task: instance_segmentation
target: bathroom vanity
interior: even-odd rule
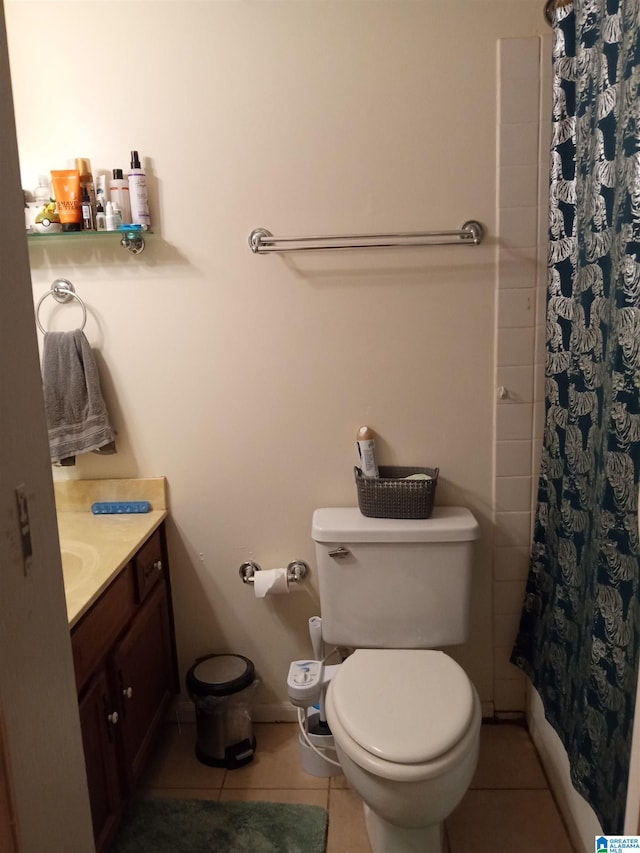
[[[82,497],[83,510],[60,509],[66,504],[56,488],[56,502],[81,726],[95,840],[98,853],[107,850],[118,827],[128,798],[132,795],[147,764],[173,697],[178,691],[176,658],[165,528],[166,508],[157,495],[151,499],[153,511],[145,514],[125,516],[93,516],[90,511],[92,500],[127,499],[120,493],[114,498],[111,484],[136,483],[136,491],[129,493],[128,500],[148,499],[139,485],[150,481],[76,481],[85,490],[88,483],[98,483],[103,496]]]

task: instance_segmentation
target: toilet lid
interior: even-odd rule
[[[349,736],[365,750],[382,759],[401,764],[416,764],[428,762],[447,752],[459,741],[471,723],[474,710],[474,690],[464,670],[443,652],[428,650],[368,649],[355,651],[339,668],[331,683],[332,701],[339,721]]]

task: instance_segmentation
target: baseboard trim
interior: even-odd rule
[[[254,723],[292,722],[296,722],[298,718],[297,713],[297,708],[289,703],[256,704],[251,707],[251,718]],[[189,723],[196,723],[195,705],[184,697],[178,697],[167,715],[168,722]]]

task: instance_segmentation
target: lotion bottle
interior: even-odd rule
[[[114,231],[118,229],[117,216],[114,210],[114,203],[108,200],[106,208],[106,231]]]
[[[138,151],[134,150],[131,153],[131,167],[128,173],[129,189],[131,212],[131,223],[136,224],[140,224],[144,230],[148,230],[150,226],[150,217],[147,193],[146,175],[141,166],[139,158]]]
[[[379,473],[375,457],[375,433],[367,426],[362,426],[357,433],[357,443],[361,466],[363,476],[369,478],[379,478]]]
[[[113,177],[111,181],[109,195],[110,199],[121,212],[122,216],[122,222],[131,223],[131,210],[129,196],[129,186],[128,181],[123,177],[123,169],[113,169]]]

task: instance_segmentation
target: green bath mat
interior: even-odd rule
[[[162,799],[135,800],[130,807],[110,853],[324,853],[328,823],[327,811],[318,806],[264,802],[240,803],[219,803],[206,800]]]

